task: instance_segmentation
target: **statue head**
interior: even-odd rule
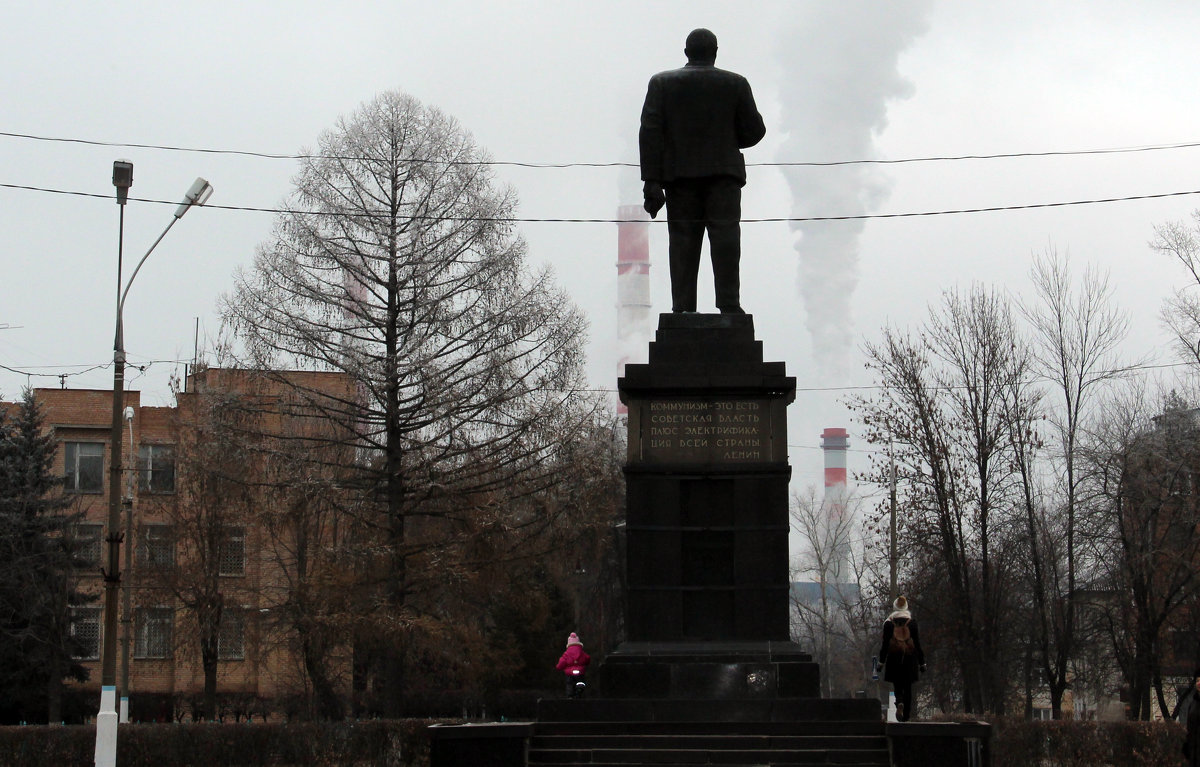
[[[698,28],[689,33],[685,42],[685,54],[689,62],[704,63],[711,63],[715,62],[718,47],[716,35],[706,28]]]

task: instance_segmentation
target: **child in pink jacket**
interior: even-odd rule
[[[563,671],[566,677],[566,688],[568,697],[579,697],[585,688],[584,677],[587,666],[590,662],[590,657],[584,650],[581,642],[576,633],[572,632],[568,637],[566,649],[560,658],[556,666],[558,670]]]

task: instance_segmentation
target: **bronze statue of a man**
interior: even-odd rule
[[[652,76],[641,115],[639,139],[641,174],[644,185],[644,208],[654,218],[665,202],[667,209],[673,312],[696,312],[696,288],[703,236],[707,228],[713,267],[717,308],[723,313],[743,313],[740,303],[740,248],[741,188],[746,182],[745,161],[740,149],[756,145],[765,135],[765,125],[755,103],[748,80],[738,74],[716,68],[717,38],[711,31],[701,28],[688,34],[685,47],[686,66]]]

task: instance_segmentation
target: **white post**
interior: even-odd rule
[[[96,719],[95,767],[116,767],[116,758],[118,717],[116,707],[116,686],[102,686],[101,706]]]

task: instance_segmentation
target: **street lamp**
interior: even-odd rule
[[[132,575],[129,573],[122,584],[122,627],[119,689],[120,693],[119,724],[128,723],[128,708],[130,693],[129,674],[130,646],[132,639],[132,609],[131,605]],[[126,569],[131,571],[132,562],[134,471],[129,471],[123,503],[125,514],[125,537],[124,546]],[[134,446],[133,421],[135,413],[134,408],[126,406],[123,415],[127,426],[131,452]]]
[[[121,529],[122,423],[125,355],[122,318],[123,306],[130,288],[142,265],[176,222],[193,206],[204,204],[212,193],[212,186],[202,178],[197,178],[176,210],[171,221],[139,261],[123,290],[121,286],[121,264],[123,244],[123,212],[129,188],[132,184],[132,163],[117,160],[114,164],[113,183],[117,190],[117,201],[121,208],[119,240],[116,315],[114,342],[110,477],[109,482],[109,508],[106,540],[108,544],[107,568],[103,570],[104,582],[104,618],[100,707],[96,722],[95,767],[115,767],[118,717],[116,695],[116,642],[120,577],[119,547],[122,539]]]

